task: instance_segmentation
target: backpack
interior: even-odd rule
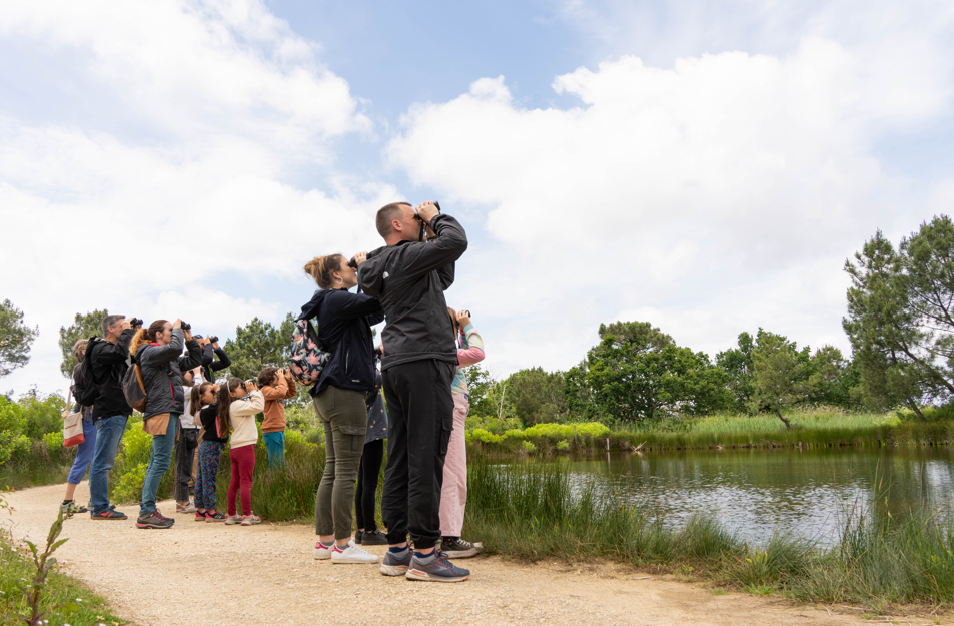
[[[144,412],[147,398],[146,392],[142,377],[140,365],[137,363],[129,367],[122,381],[122,388],[127,404],[132,408],[140,413]]]
[[[300,384],[304,386],[311,386],[318,382],[321,373],[325,365],[330,359],[332,355],[321,347],[316,331],[309,321],[299,319],[296,323],[290,348],[290,357],[288,361],[293,378]]]
[[[92,359],[90,358],[84,358],[81,363],[80,374],[78,377],[74,377],[73,383],[71,387],[73,396],[78,403],[83,406],[92,406],[97,398],[98,390],[92,370]],[[101,343],[104,341],[94,336],[89,339],[87,344],[86,351],[87,357],[92,355],[93,348],[96,343]]]

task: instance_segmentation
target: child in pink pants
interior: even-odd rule
[[[441,552],[449,558],[468,558],[477,554],[481,546],[464,541],[460,537],[464,516],[467,488],[467,472],[464,428],[469,407],[466,384],[462,368],[484,361],[485,355],[483,341],[471,324],[467,309],[457,313],[447,307],[460,342],[457,354],[459,364],[451,388],[454,403],[453,426],[444,463],[440,508]]]

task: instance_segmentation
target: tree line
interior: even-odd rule
[[[599,326],[599,342],[578,365],[566,371],[548,372],[539,367],[524,369],[498,382],[484,368],[474,367],[467,369],[472,415],[518,418],[523,425],[581,419],[624,425],[652,422],[676,415],[704,415],[718,411],[773,412],[787,428],[791,426],[784,409],[797,405],[822,404],[850,409],[888,410],[904,406],[923,420],[922,407],[948,403],[954,394],[954,222],[946,215],[937,216],[894,246],[879,230],[844,266],[851,279],[843,327],[853,347],[850,357],[831,345],[814,350],[765,329],[739,334],[736,345],[713,358],[676,343],[671,336],[647,322],[616,322]],[[295,317],[289,312],[278,326],[254,318],[223,345],[233,362],[227,374],[248,380],[265,366],[283,366],[287,360]],[[25,364],[38,330],[24,325],[22,312],[7,299],[0,303],[0,377]],[[100,325],[107,309],[77,313],[71,326],[60,328],[61,372],[68,378],[75,363],[70,351],[75,340],[100,334]]]

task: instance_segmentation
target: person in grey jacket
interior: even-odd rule
[[[177,432],[179,417],[184,409],[184,394],[182,386],[182,370],[193,369],[201,364],[201,349],[188,330],[183,332],[180,319],[171,324],[163,319],[151,324],[148,329],[138,331],[130,345],[130,351],[134,356],[134,362],[140,366],[147,398],[143,413],[143,429],[153,436],[152,450],[143,485],[140,514],[136,524],[137,528],[153,528],[162,529],[171,527],[175,521],[162,515],[156,508],[156,496],[161,478],[168,469]],[[188,348],[188,354],[182,356],[184,342]]]
[[[386,315],[386,325],[381,336],[384,352],[381,366],[384,395],[388,414],[387,458],[382,500],[382,515],[388,526],[387,540],[390,547],[380,567],[381,574],[417,580],[447,582],[466,581],[470,572],[454,566],[434,547],[441,537],[439,512],[444,459],[453,425],[453,403],[450,388],[457,364],[455,332],[448,316],[443,292],[454,280],[455,262],[468,247],[465,232],[455,218],[441,213],[434,202],[426,202],[413,209],[408,203],[392,203],[379,209],[375,226],[387,245],[370,253],[358,267],[358,285],[368,295],[377,297]],[[436,234],[432,240],[422,241],[425,226]],[[414,542],[414,554],[408,549],[407,534]]]

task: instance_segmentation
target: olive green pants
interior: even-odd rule
[[[350,538],[352,529],[352,510],[353,494],[365,438],[367,421],[367,413],[365,403],[365,393],[328,386],[313,401],[318,416],[324,425],[326,463],[324,472],[317,491],[315,508],[316,534],[325,536],[333,534],[336,539]]]

